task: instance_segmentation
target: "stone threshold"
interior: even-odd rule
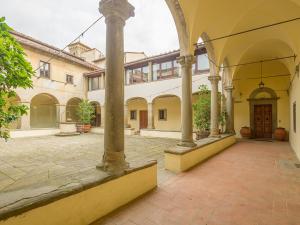
[[[94,188],[100,187],[111,182],[116,181],[116,182],[120,179],[129,175],[134,175],[134,174],[152,167],[157,167],[157,161],[150,161],[145,164],[135,164],[125,171],[125,172],[122,176],[111,175],[95,168],[92,175],[88,177],[84,180],[80,180],[80,182],[67,183],[54,190],[33,196],[29,197],[29,196],[16,200],[7,204],[2,204],[5,199],[0,201],[0,225],[5,224],[7,220],[13,219],[18,217],[24,214],[29,213],[33,210],[49,205],[58,201],[63,200],[69,197],[76,195]],[[153,188],[144,192],[143,194],[157,186],[157,173],[155,168],[155,181],[156,181],[149,185]],[[99,195],[94,198],[99,200]],[[140,191],[144,191],[142,186]],[[117,206],[116,209],[121,206]]]

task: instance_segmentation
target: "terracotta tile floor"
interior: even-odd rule
[[[293,165],[297,160],[288,143],[245,141],[238,143],[227,150],[188,172],[180,174],[170,179],[164,183],[156,190],[101,220],[95,223],[99,225],[166,225],[170,224],[175,225],[300,225],[300,170]]]

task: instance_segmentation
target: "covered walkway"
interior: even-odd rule
[[[248,141],[242,141],[187,173],[183,173],[166,181],[158,189],[96,223],[94,225],[166,225],[170,224],[175,225],[300,225],[300,169],[294,164],[298,162],[288,143]]]

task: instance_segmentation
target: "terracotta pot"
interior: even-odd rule
[[[196,139],[198,140],[206,138],[210,135],[210,132],[208,131],[198,131],[196,134]]]
[[[90,124],[87,124],[83,125],[83,131],[84,133],[88,133],[91,129],[91,125]]]
[[[280,127],[276,129],[274,133],[274,136],[276,140],[280,141],[284,141],[286,137],[286,132],[285,128],[282,128]]]
[[[251,129],[250,127],[242,127],[240,131],[241,136],[244,138],[251,138],[252,134]]]
[[[77,132],[82,133],[84,132],[84,125],[82,124],[76,124]]]

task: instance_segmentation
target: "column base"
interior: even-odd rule
[[[221,137],[220,132],[218,131],[211,131],[209,137],[213,137],[217,138]]]
[[[117,175],[122,175],[126,172],[124,171],[129,168],[129,163],[125,161],[125,157],[124,152],[105,152],[103,156],[103,162],[96,166],[96,168],[106,172],[110,174]]]
[[[184,147],[194,147],[198,145],[192,141],[182,141],[182,140],[176,145]]]

